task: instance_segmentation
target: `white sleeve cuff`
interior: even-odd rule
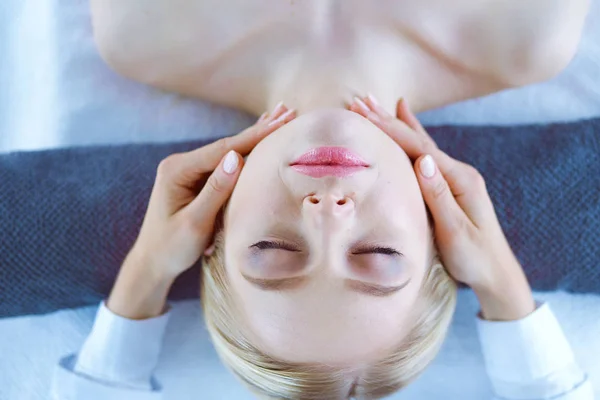
[[[144,320],[131,320],[119,316],[111,312],[102,301],[99,307],[93,327],[81,350],[74,368],[74,372],[105,382],[125,388],[141,390],[152,390],[152,374],[158,361],[164,335],[170,314],[169,312],[158,317]]]
[[[163,399],[161,387],[154,381],[152,391],[130,389],[116,386],[106,382],[100,381],[88,376],[74,372],[74,368],[76,360],[75,354],[62,358],[59,364],[55,367],[50,399],[55,400],[159,400]]]
[[[587,377],[576,364],[571,348],[559,324],[550,308],[547,304],[541,304],[532,314],[520,320],[514,321],[488,321],[478,318],[477,324],[487,371],[497,396],[509,399],[532,399],[556,397],[575,390],[586,383]]]

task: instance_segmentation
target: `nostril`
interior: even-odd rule
[[[337,200],[337,205],[340,205],[341,206],[346,204],[347,203],[346,199],[342,199],[338,201]]]
[[[319,200],[315,197],[310,197],[309,201],[313,204],[319,204]]]

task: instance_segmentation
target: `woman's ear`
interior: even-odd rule
[[[212,255],[215,249],[215,244],[214,239],[207,248],[206,248],[203,255],[208,257]]]
[[[222,244],[223,238],[224,222],[224,218],[229,200],[228,200],[221,210],[220,210],[215,219],[213,234],[211,241],[204,251],[204,256],[209,257],[213,254],[216,247],[217,243]]]

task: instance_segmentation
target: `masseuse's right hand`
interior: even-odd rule
[[[472,166],[454,159],[439,149],[402,98],[398,103],[396,117],[392,116],[381,107],[372,95],[362,99],[356,98],[350,109],[367,118],[391,137],[415,162],[415,171],[425,201],[433,217],[436,242],[445,267],[455,279],[471,287],[478,296],[484,318],[492,320],[514,320],[523,318],[535,310],[535,303],[528,283],[522,268],[509,245],[499,223],[482,175]]]
[[[242,168],[243,161],[241,157],[249,153],[262,139],[294,118],[296,111],[288,110],[281,102],[270,114],[266,113],[252,126],[235,136],[229,137],[189,152],[171,155],[160,163],[146,214],[138,237],[122,266],[107,303],[108,308],[117,314],[130,319],[145,319],[162,314],[168,291],[177,276],[195,264],[211,244],[215,219],[232,192]]]

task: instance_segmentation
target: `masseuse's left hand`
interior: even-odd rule
[[[364,99],[357,98],[351,108],[371,121],[403,148],[407,155],[415,161],[415,173],[425,201],[433,217],[436,243],[445,268],[455,279],[471,287],[479,299],[483,317],[492,320],[517,320],[525,317],[535,310],[535,304],[531,290],[523,269],[508,243],[498,219],[482,175],[472,166],[457,160],[440,150],[403,100],[398,103],[396,118],[387,113],[371,95]]]
[[[266,113],[252,126],[235,136],[226,138],[190,152],[171,155],[160,163],[146,214],[138,238],[123,264],[106,306],[116,314],[132,319],[144,319],[159,315],[163,312],[168,291],[176,277],[196,263],[211,242],[215,220],[219,212],[231,194],[240,173],[243,162],[242,156],[247,154],[265,137],[295,117],[295,112],[280,104],[270,114]]]

